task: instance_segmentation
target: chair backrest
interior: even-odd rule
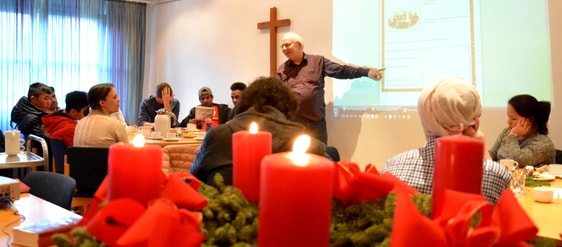
[[[185,172],[189,173],[190,168],[193,162],[200,147],[201,143],[190,143],[188,144],[181,144],[167,145],[163,147],[162,165],[162,169],[165,174],[169,174],[175,172]]]
[[[29,152],[33,152],[44,157],[44,167],[41,169],[44,171],[49,171],[49,166],[51,157],[49,150],[49,145],[45,139],[41,137],[37,136],[33,134],[29,134],[27,137],[26,142],[26,150]],[[34,152],[34,150],[35,149],[38,151]]]
[[[556,149],[556,157],[555,155],[556,164],[562,164],[562,150]]]
[[[38,197],[64,208],[70,210],[76,182],[73,178],[61,174],[44,171],[31,171],[21,180],[30,187],[30,193]]]
[[[77,183],[76,186],[76,196],[92,197],[107,174],[108,168],[108,148],[94,147],[76,147],[74,146],[67,149],[67,161],[69,165],[69,175],[75,179]]]
[[[64,170],[65,158],[67,147],[63,140],[56,139],[49,139],[50,144],[53,157],[54,161],[54,167],[56,172],[60,174],[64,174]]]
[[[328,153],[328,154],[332,160],[333,161],[340,161],[340,157],[339,152],[337,148],[332,146],[327,146],[326,149],[326,153]]]

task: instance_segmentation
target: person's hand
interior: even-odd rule
[[[525,118],[519,118],[515,126],[510,130],[510,134],[519,137],[524,137],[528,136],[531,132],[533,127],[532,124],[532,123],[529,119]]]
[[[382,79],[382,72],[386,69],[384,68],[379,68],[381,69],[375,68],[371,68],[368,73],[368,77],[374,80],[376,80],[378,81]]]
[[[173,95],[171,93],[171,89],[168,87],[166,87],[162,89],[162,100],[164,103],[164,105],[168,104],[168,106],[173,98]]]

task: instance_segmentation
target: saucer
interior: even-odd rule
[[[164,138],[160,137],[151,137],[148,139],[153,140],[161,140]]]
[[[201,141],[205,138],[203,137],[195,137],[194,140]]]
[[[556,177],[554,175],[548,174],[542,174],[538,177],[533,177],[533,180],[538,181],[550,181],[555,179]]]
[[[164,138],[166,139],[162,139],[165,141],[179,141],[179,138]]]

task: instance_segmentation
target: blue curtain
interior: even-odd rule
[[[5,130],[10,129],[10,115],[12,108],[20,98],[27,95],[28,86],[34,82],[41,82],[54,87],[60,107],[64,107],[65,94],[75,90],[88,91],[91,86],[100,83],[110,83],[114,84],[121,99],[121,109],[128,123],[132,123],[136,117],[142,94],[146,21],[146,4],[121,1],[93,0],[0,0],[0,88],[2,97],[0,97],[0,129]]]

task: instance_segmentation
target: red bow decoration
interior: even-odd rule
[[[85,226],[90,234],[106,244],[110,246],[200,246],[205,237],[200,232],[201,213],[187,210],[202,210],[207,204],[207,199],[197,192],[200,182],[190,173],[171,173],[168,178],[161,192],[161,197],[151,202],[149,208],[132,199],[124,198],[115,199],[106,203],[108,186],[106,177],[96,192],[88,210],[78,226]]]
[[[533,238],[539,232],[537,228],[519,205],[511,190],[505,190],[501,195],[498,203],[495,207],[481,195],[471,194],[450,190],[444,190],[441,201],[443,208],[442,212],[438,212],[439,217],[432,220],[421,214],[407,195],[398,193],[394,217],[391,243],[392,247],[413,246],[419,243],[430,246],[529,246],[525,241]],[[480,218],[478,224],[470,226],[477,214]]]
[[[374,201],[387,194],[391,191],[399,193],[413,194],[418,193],[417,191],[389,173],[381,175],[372,164],[367,165],[365,172],[362,172],[357,164],[355,163],[344,161],[339,162],[335,162],[335,171],[334,194],[344,205],[357,204],[361,203],[363,201]]]

